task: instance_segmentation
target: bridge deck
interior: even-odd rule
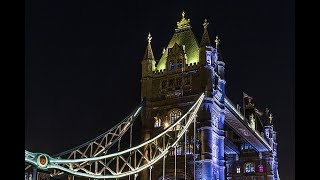
[[[254,147],[256,151],[261,152],[267,151],[271,151],[272,149],[270,146],[262,136],[256,130],[252,129],[244,118],[244,117],[235,107],[227,97],[225,99],[226,110],[225,113],[226,113],[225,122],[230,128],[246,141]]]

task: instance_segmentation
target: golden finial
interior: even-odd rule
[[[273,118],[273,116],[271,112],[269,118],[269,122],[271,125]]]
[[[190,19],[185,19],[185,13],[183,10],[182,14],[182,18],[179,23],[178,21],[177,24],[178,29],[181,29],[186,27],[190,27],[189,23],[190,21]]]
[[[206,30],[207,28],[207,27],[209,23],[207,20],[208,19],[205,19],[203,25]]]
[[[162,54],[164,54],[166,50],[167,49],[163,48]]]
[[[150,32],[149,32],[148,36],[147,40],[148,38],[148,43],[151,43],[152,38]]]
[[[220,40],[217,34],[215,41],[216,45],[216,48],[217,50]]]

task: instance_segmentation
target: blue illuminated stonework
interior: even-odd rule
[[[184,114],[193,104],[200,94],[205,93],[205,97],[197,115],[196,127],[191,127],[187,135],[186,144],[181,142],[176,162],[172,152],[167,156],[165,162],[165,172],[163,161],[156,163],[153,168],[151,179],[198,179],[207,180],[242,179],[246,178],[274,180],[279,179],[278,170],[276,134],[272,124],[272,116],[270,112],[258,113],[252,101],[245,98],[245,113],[232,103],[225,94],[225,63],[220,54],[219,43],[220,39],[217,35],[212,46],[207,28],[208,20],[203,24],[204,31],[199,44],[191,29],[190,20],[186,20],[183,13],[183,18],[178,24],[174,34],[158,61],[154,58],[151,46],[151,41],[149,41],[142,61],[141,98],[146,102],[145,108],[142,112],[142,133],[144,141],[157,134],[168,123],[172,123],[172,111]],[[146,170],[138,175],[140,179],[150,179],[150,171]],[[184,165],[184,152],[188,152],[186,156],[188,163]]]

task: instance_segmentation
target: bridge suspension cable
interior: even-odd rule
[[[176,145],[186,133],[193,121],[195,126],[195,120],[197,112],[204,98],[204,93],[199,98],[187,112],[175,122],[164,130],[163,132],[141,144],[123,151],[110,154],[105,154],[97,156],[97,152],[102,152],[106,150],[97,150],[90,156],[81,154],[80,157],[75,157],[64,159],[55,157],[51,157],[48,155],[40,153],[32,153],[25,150],[25,161],[41,169],[54,169],[66,172],[78,176],[99,179],[114,179],[126,176],[135,175],[147,168],[151,169],[152,165],[164,158],[168,153],[174,149],[176,155]],[[127,123],[122,129],[130,126]],[[195,145],[193,149],[195,150]]]

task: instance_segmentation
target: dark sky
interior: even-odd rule
[[[176,22],[180,20],[182,10],[186,11],[186,17],[191,19],[192,29],[199,42],[203,31],[202,23],[206,17],[210,23],[208,27],[212,43],[217,33],[221,39],[221,49],[226,66],[226,95],[236,103],[241,103],[242,91],[253,97],[256,106],[261,109],[268,107],[274,115],[274,121],[278,137],[279,172],[282,180],[293,180],[295,169],[295,118],[294,109],[295,97],[294,70],[295,66],[294,11],[294,3],[289,0],[274,0],[264,1],[246,0],[242,1],[230,0],[193,1],[188,2],[180,1],[122,1],[66,1],[30,0],[26,2],[26,17],[25,104],[25,149],[34,152],[57,153],[80,144],[95,137],[113,126],[133,110],[140,103],[140,90],[141,62],[147,43],[146,38],[149,31],[152,35],[152,45],[155,58],[159,60],[163,47],[166,47],[173,34],[176,27]]]

